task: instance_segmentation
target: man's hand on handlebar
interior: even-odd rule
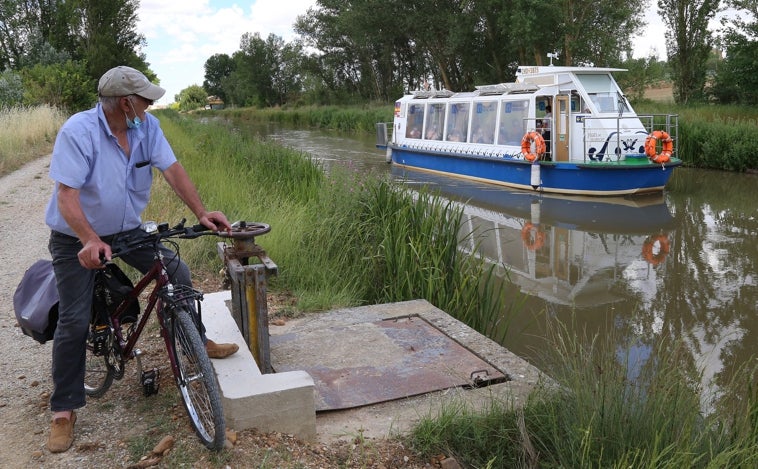
[[[110,262],[112,254],[111,246],[104,242],[98,238],[98,239],[88,241],[78,253],[78,258],[81,265],[88,269],[99,269],[104,267],[103,259]]]

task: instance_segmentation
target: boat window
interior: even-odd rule
[[[581,97],[575,94],[572,94],[570,98],[570,110],[573,114],[574,113],[586,112],[584,107],[582,107],[582,102]]]
[[[606,93],[615,92],[616,89],[610,75],[606,74],[578,74],[577,77],[588,94],[601,93]]]
[[[445,107],[445,103],[431,103],[427,105],[427,114],[426,129],[424,135],[424,139],[435,140],[442,140],[442,130],[444,127]]]
[[[502,145],[511,145],[520,146],[522,138],[525,132],[525,120],[528,116],[528,110],[529,100],[520,100],[518,101],[505,101],[501,103],[500,112],[500,124],[497,144]]]
[[[406,126],[406,138],[421,138],[421,130],[423,126],[424,114],[424,104],[410,104],[408,107]]]
[[[468,133],[469,110],[470,106],[469,103],[451,103],[448,110],[446,140],[456,142],[466,142]]]
[[[471,126],[472,132],[470,141],[474,143],[489,144],[493,144],[495,137],[495,128],[497,113],[497,101],[483,102],[475,103]]]
[[[605,113],[618,112],[618,101],[617,103],[618,88],[609,73],[601,74],[578,74],[577,77],[588,94],[594,105],[600,113]]]
[[[599,112],[602,113],[618,112],[616,94],[606,93],[597,93],[595,94],[590,94],[590,98]]]

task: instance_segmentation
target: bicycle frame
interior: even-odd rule
[[[160,316],[163,309],[163,301],[161,297],[161,291],[172,283],[163,263],[163,255],[156,248],[155,260],[149,271],[145,274],[111,314],[110,318],[114,328],[114,334],[120,346],[120,359],[124,362],[134,357],[135,347],[150,317],[155,309],[161,331],[161,335],[167,347],[171,346],[167,328],[165,327],[164,318]],[[128,336],[126,340],[121,328],[120,318],[122,313],[126,311],[133,301],[139,302],[139,298],[153,281],[157,282],[148,296],[147,304],[133,331]],[[173,356],[169,353],[171,367],[173,372],[177,371]]]
[[[163,252],[162,241],[171,238],[191,239],[206,235],[213,235],[225,238],[238,238],[249,239],[258,234],[265,234],[271,229],[267,224],[239,222],[228,231],[210,231],[201,224],[185,228],[183,220],[171,229],[167,224],[158,225],[157,230],[148,231],[147,236],[124,240],[112,249],[112,258],[117,258],[137,249],[153,249],[153,264],[130,291],[110,290],[124,296],[108,316],[110,329],[104,329],[99,315],[104,313],[103,297],[97,296],[97,312],[93,303],[92,333],[88,338],[88,367],[85,373],[85,389],[90,397],[99,397],[105,393],[115,379],[122,379],[128,359],[136,358],[142,374],[141,378],[146,396],[157,392],[157,373],[143,372],[136,345],[152,313],[156,312],[172,373],[195,432],[206,447],[216,450],[223,448],[225,439],[225,427],[221,397],[212,364],[206,352],[202,335],[201,308],[202,293],[188,285],[173,283],[168,269],[179,256],[178,244],[170,242],[176,248],[175,259]],[[122,331],[122,315],[133,313],[135,302],[139,303],[141,296],[150,289],[151,281],[155,283],[148,295],[144,313]],[[94,295],[100,295],[100,289],[96,287]],[[168,257],[172,259],[167,266],[165,261]],[[98,282],[106,280],[98,276]]]

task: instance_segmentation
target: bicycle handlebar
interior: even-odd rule
[[[169,238],[192,239],[202,236],[213,235],[223,238],[242,239],[251,239],[256,236],[268,233],[271,227],[267,224],[256,222],[238,221],[232,224],[231,231],[223,231],[211,230],[200,223],[185,228],[186,219],[182,219],[178,224],[170,228],[167,222],[159,224],[154,231],[149,231],[147,236],[131,240],[115,240],[112,251],[112,258],[119,257],[138,248],[150,245],[155,245],[162,240]]]

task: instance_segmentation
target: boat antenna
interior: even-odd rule
[[[550,58],[550,66],[553,66],[553,58],[558,59],[559,55],[557,51],[555,51],[547,53],[547,57]]]

